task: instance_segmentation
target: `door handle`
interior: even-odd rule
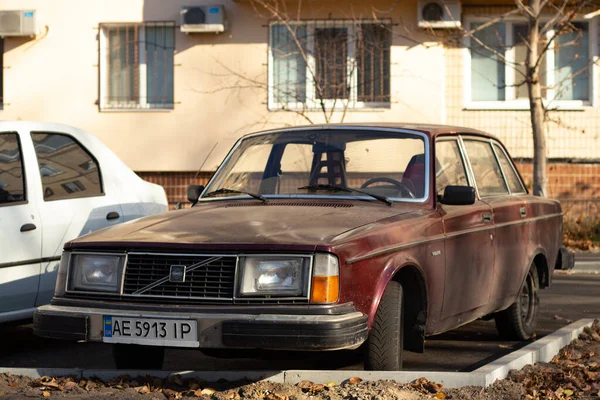
[[[490,213],[484,213],[482,214],[483,222],[486,223],[491,223],[492,221],[492,214]]]
[[[527,216],[527,209],[525,207],[521,207],[520,210],[520,215],[523,219],[524,218]]]
[[[117,219],[121,216],[116,212],[112,211],[106,215],[106,219],[109,220]]]
[[[36,229],[36,226],[32,223],[28,223],[23,225],[22,225],[20,229],[20,232],[24,232],[31,231]]]

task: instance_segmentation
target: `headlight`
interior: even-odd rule
[[[69,284],[69,290],[78,291],[93,291],[119,293],[120,289],[121,273],[125,257],[124,256],[75,254],[71,258]]]
[[[266,256],[246,256],[241,259],[240,269],[241,273],[240,296],[306,296],[309,270],[310,266],[310,258],[306,257],[280,256],[282,257]]]

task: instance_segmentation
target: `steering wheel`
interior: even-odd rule
[[[366,188],[371,185],[375,183],[389,183],[393,185],[405,193],[411,198],[416,198],[415,194],[403,183],[391,178],[385,177],[377,177],[368,180],[361,185],[361,189]]]

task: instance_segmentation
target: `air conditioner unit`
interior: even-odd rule
[[[461,3],[457,0],[419,0],[418,7],[418,25],[420,28],[441,29],[456,29],[461,27]]]
[[[218,33],[223,32],[227,29],[225,10],[223,5],[204,5],[200,6],[189,6],[181,8],[180,31],[186,33],[200,33],[213,32]]]
[[[0,37],[9,36],[35,36],[37,32],[37,15],[35,10],[0,10]]]

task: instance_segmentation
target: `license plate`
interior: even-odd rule
[[[197,321],[190,320],[163,319],[104,316],[103,321],[104,332],[103,335],[103,341],[109,343],[116,343],[180,347],[199,347],[197,325]]]

